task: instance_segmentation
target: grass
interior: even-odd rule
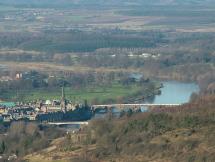
[[[91,102],[96,99],[100,103],[104,102],[109,99],[116,100],[117,98],[130,96],[138,92],[141,88],[141,87],[136,85],[132,85],[128,87],[117,83],[115,83],[111,86],[102,86],[83,88],[77,89],[68,87],[66,88],[65,89],[66,98],[70,100],[78,102],[84,102],[82,101],[86,100],[89,102]],[[61,97],[61,88],[58,88],[50,90],[48,89],[44,89],[24,90],[16,92],[16,93],[13,91],[3,94],[8,98],[16,99],[17,95],[21,100],[27,101],[31,101],[39,99],[60,99]]]

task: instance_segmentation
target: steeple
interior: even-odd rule
[[[67,112],[65,111],[67,111],[66,108],[66,102],[65,97],[64,86],[62,86],[62,90],[61,103],[61,111]]]
[[[64,99],[65,97],[64,86],[62,86],[62,94],[61,98]]]

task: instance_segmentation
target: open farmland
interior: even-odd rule
[[[114,83],[113,85],[109,86],[94,87],[82,88],[66,88],[65,91],[66,96],[68,100],[74,101],[78,103],[83,103],[85,99],[86,100],[90,103],[104,103],[109,101],[116,102],[118,98],[121,102],[124,96],[124,98],[132,96],[139,92],[143,87],[135,85],[134,85],[127,87],[120,84]],[[16,100],[18,99],[26,102],[29,101],[33,101],[41,99],[45,100],[46,99],[54,100],[55,99],[60,99],[61,97],[61,88],[51,89],[52,90],[48,89],[43,88],[45,89],[25,90],[20,90],[15,93],[13,92],[15,91],[8,91],[10,92],[4,94],[4,98],[7,99],[11,99]],[[1,94],[0,97],[1,99]]]

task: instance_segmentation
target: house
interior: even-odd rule
[[[47,105],[52,105],[52,102],[50,100],[46,100],[45,103],[45,105],[49,106]]]
[[[17,73],[15,77],[17,80],[22,79],[22,75],[23,77],[22,73]]]
[[[6,109],[5,107],[0,107],[0,114],[1,114],[5,113]]]
[[[4,122],[10,122],[12,120],[12,116],[9,114],[2,114],[3,123]]]
[[[8,161],[12,161],[17,159],[17,155],[15,154],[13,154],[8,157]]]
[[[9,76],[3,76],[1,77],[0,78],[1,83],[2,82],[6,82],[11,81],[14,79]]]
[[[131,73],[133,74],[130,74],[128,78],[134,81],[134,82],[138,82],[141,81],[142,77],[143,79],[143,75],[141,74],[135,73]]]

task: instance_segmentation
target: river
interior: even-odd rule
[[[143,103],[152,104],[183,104],[189,102],[191,97],[192,93],[198,93],[199,91],[199,87],[197,84],[193,83],[187,83],[175,81],[164,81],[163,83],[162,81],[163,87],[162,89],[161,87],[161,93],[160,95],[156,95],[145,100]],[[102,113],[95,114],[95,118],[102,118],[107,115],[106,114],[105,112],[100,112]],[[119,115],[121,111],[120,109],[114,108],[116,109],[112,109],[113,114]],[[144,112],[148,111],[148,107],[146,106],[142,106],[141,109],[142,112]],[[129,110],[130,109],[125,109],[125,111]]]
[[[164,86],[161,90],[161,94],[159,95],[154,96],[152,99],[146,101],[145,103],[160,104],[181,104],[189,102],[190,98],[193,92],[194,93],[198,93],[199,91],[199,87],[197,84],[193,83],[186,83],[175,81],[164,81],[166,82],[162,82]]]
[[[174,81],[164,81],[163,84],[163,88],[161,88],[161,94],[159,95],[154,96],[153,98],[149,99],[143,103],[162,104],[181,104],[189,102],[192,93],[198,93],[199,91],[199,87],[197,84],[193,83],[186,83]],[[107,112],[103,112],[101,111],[100,113],[96,113],[94,117],[92,118],[103,118],[107,116]],[[117,109],[118,108],[112,109],[113,116],[119,116],[121,111],[121,110]],[[70,131],[75,129],[80,128],[80,125],[70,125],[66,128]],[[141,107],[141,111],[144,112],[148,111],[148,107],[143,107],[145,106]]]

